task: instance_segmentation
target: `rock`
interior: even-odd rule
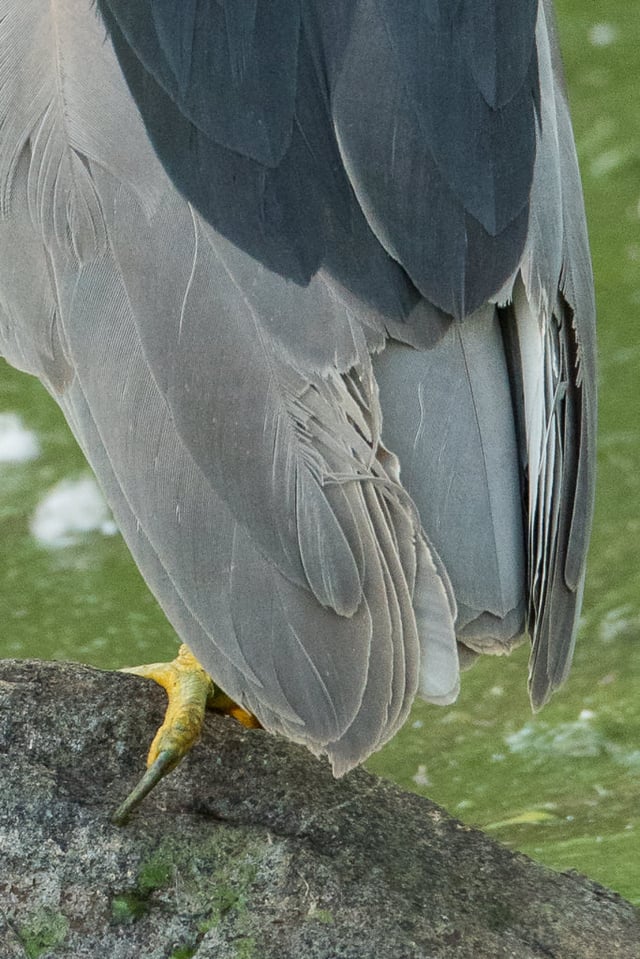
[[[327,766],[300,748],[259,731],[247,731],[225,717],[210,716],[203,738],[179,768],[155,790],[126,827],[116,828],[108,818],[143,771],[145,752],[164,709],[164,692],[142,679],[68,664],[8,661],[0,665],[0,959],[59,957],[66,959],[340,959],[603,959],[637,959],[640,954],[640,913],[618,896],[577,875],[554,873],[450,818],[442,809],[359,770],[336,782]]]

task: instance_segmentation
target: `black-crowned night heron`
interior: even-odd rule
[[[527,0],[97,0],[0,0],[0,347],[10,363],[38,376],[58,402],[97,476],[138,566],[181,637],[220,688],[267,727],[328,756],[339,775],[386,742],[404,722],[415,695],[445,705],[458,695],[459,669],[480,652],[507,653],[527,631],[532,639],[530,693],[537,708],[566,677],[574,643],[592,512],[596,403],[593,293],[582,197],[550,2]]]

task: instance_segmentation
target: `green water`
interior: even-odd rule
[[[467,822],[484,826],[497,838],[557,868],[581,871],[640,903],[640,585],[640,303],[640,21],[637,0],[563,0],[557,5],[588,209],[598,295],[600,339],[601,420],[597,510],[581,633],[570,683],[538,717],[531,717],[526,695],[526,649],[507,660],[486,660],[465,677],[459,703],[446,710],[418,705],[402,733],[370,763],[372,769],[436,800]],[[0,365],[0,411],[15,411],[40,442],[40,455],[25,464],[0,464],[0,655],[73,659],[109,667],[173,656],[175,640],[118,537],[95,531],[60,549],[37,545],[29,526],[38,502],[59,480],[83,475],[84,463],[57,410],[36,382]]]

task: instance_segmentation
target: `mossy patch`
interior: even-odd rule
[[[158,848],[145,860],[141,863],[138,873],[137,887],[141,894],[149,894],[157,889],[166,887],[171,879],[175,871],[176,851],[171,845],[167,844]]]
[[[194,919],[194,939],[201,937],[224,921],[232,922],[239,938],[235,942],[239,959],[251,959],[254,941],[249,937],[249,917],[252,888],[259,873],[259,860],[265,852],[239,830],[230,831],[219,826],[211,830],[203,830],[202,843],[182,843],[175,837],[165,840],[141,860],[134,883],[130,888],[117,891],[111,902],[112,922],[124,925],[135,922],[169,897],[173,899],[176,880],[179,885],[183,906]],[[194,947],[193,941],[182,944],[170,959],[190,959]]]
[[[334,923],[334,918],[332,912],[325,909],[311,908],[307,916],[308,920],[319,922],[323,924],[329,925]]]
[[[245,860],[238,862],[237,860],[228,862],[227,867],[214,874],[211,880],[212,884],[211,909],[208,917],[199,923],[199,932],[203,934],[216,927],[226,918],[232,918],[241,925],[248,915],[249,908],[250,888],[257,875],[257,865],[250,861]]]
[[[112,921],[117,924],[129,924],[141,918],[148,910],[150,906],[150,897],[156,890],[164,888],[168,885],[175,871],[175,866],[172,846],[166,845],[154,850],[140,865],[135,886],[129,889],[118,892],[112,900],[111,905]]]
[[[69,926],[66,918],[62,913],[44,910],[42,912],[34,913],[26,923],[22,924],[18,931],[19,937],[28,959],[36,959],[43,954],[60,945],[66,937]]]
[[[196,954],[197,948],[196,946],[188,945],[184,945],[177,948],[167,959],[191,959]]]
[[[113,923],[125,925],[136,921],[147,912],[148,906],[147,896],[142,896],[135,891],[121,892],[113,898],[111,904],[111,911]]]
[[[256,945],[255,940],[252,936],[237,940],[234,944],[236,953],[236,959],[255,959],[256,954],[255,949]]]

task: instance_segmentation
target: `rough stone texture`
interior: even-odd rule
[[[109,816],[141,773],[147,745],[163,713],[164,693],[152,684],[133,677],[64,664],[8,661],[0,665],[0,959],[59,957],[66,959],[446,959],[603,959],[640,958],[640,914],[621,898],[578,876],[553,873],[455,821],[434,805],[360,771],[334,782],[327,766],[300,749],[259,731],[246,731],[229,719],[211,716],[202,740],[178,770],[158,787],[126,828],[112,827]]]

